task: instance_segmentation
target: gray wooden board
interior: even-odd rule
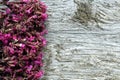
[[[104,29],[102,30],[94,26],[89,26],[87,27],[80,24],[71,20],[73,15],[74,15],[76,5],[73,2],[73,0],[41,0],[47,4],[48,8],[49,19],[46,23],[49,32],[46,37],[48,41],[48,43],[46,53],[44,60],[46,65],[44,66],[46,73],[46,74],[43,79],[44,80],[120,80],[120,28],[119,23],[113,24],[108,24],[101,26]]]

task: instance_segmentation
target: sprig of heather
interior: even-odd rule
[[[9,8],[3,9],[6,11],[4,12],[0,12],[0,78],[4,80],[38,80],[43,76],[44,72],[41,68],[43,65],[42,59],[44,54],[42,51],[45,46],[46,46],[46,42],[47,42],[44,36],[47,32],[47,31],[44,24],[48,16],[47,17],[46,10],[46,5],[42,2],[38,0],[22,0],[19,2],[10,2],[7,0],[3,3]]]

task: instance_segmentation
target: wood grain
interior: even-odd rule
[[[48,6],[48,10],[49,18],[46,24],[49,31],[48,35],[46,37],[48,41],[48,45],[46,51],[45,60],[46,66],[44,67],[46,71],[46,74],[43,80],[120,80],[120,30],[119,23],[113,24],[105,24],[100,26],[104,29],[102,30],[95,26],[84,26],[77,22],[71,21],[72,17],[74,14],[76,6],[73,2],[72,0],[43,0],[47,5]]]

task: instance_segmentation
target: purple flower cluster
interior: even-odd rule
[[[42,59],[44,54],[42,51],[43,49],[46,45],[46,40],[44,37],[44,36],[47,32],[47,31],[44,24],[47,18],[46,9],[46,5],[40,1],[38,0],[22,0],[19,2],[12,2],[6,1],[6,6],[8,6],[9,7],[5,9],[4,8],[5,12],[0,12],[0,80],[38,80],[42,77],[44,73],[42,69],[40,68],[43,66]]]

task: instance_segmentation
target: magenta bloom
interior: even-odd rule
[[[44,20],[46,20],[48,16],[46,13],[42,13],[44,14],[41,14],[41,18]]]
[[[26,3],[30,1],[31,0],[22,0],[23,2],[27,2]]]
[[[38,0],[22,0],[22,1],[27,3],[30,2],[38,2]]]
[[[31,65],[27,67],[27,71],[25,72],[30,73],[31,69],[32,71],[33,66]]]
[[[35,74],[35,78],[38,79],[42,77],[44,73],[43,71],[40,71]]]
[[[25,48],[25,44],[21,44],[23,43],[19,44],[19,45],[21,48]]]
[[[37,80],[41,79],[44,73],[42,69],[43,65],[43,57],[44,53],[42,52],[47,43],[46,38],[45,40],[44,35],[48,32],[44,24],[48,16],[46,13],[46,5],[42,2],[38,0],[19,0],[22,2],[10,2],[7,0],[5,4],[7,5],[7,7],[4,12],[0,12],[1,16],[0,17],[1,20],[0,25],[1,23],[0,32],[0,78],[2,78],[2,80]]]
[[[12,20],[15,22],[18,22],[20,19],[18,16],[13,14],[12,16]]]
[[[27,39],[30,41],[32,41],[36,38],[32,36],[29,38]]]
[[[32,7],[30,8],[27,10],[26,9],[26,13],[30,14],[32,9],[34,8]]]
[[[46,13],[47,6],[42,2],[40,2],[40,7],[42,8],[42,12],[45,13]]]
[[[14,54],[14,49],[10,47],[9,46],[9,50],[10,54]]]
[[[6,10],[6,14],[10,14],[11,11],[8,7]]]

